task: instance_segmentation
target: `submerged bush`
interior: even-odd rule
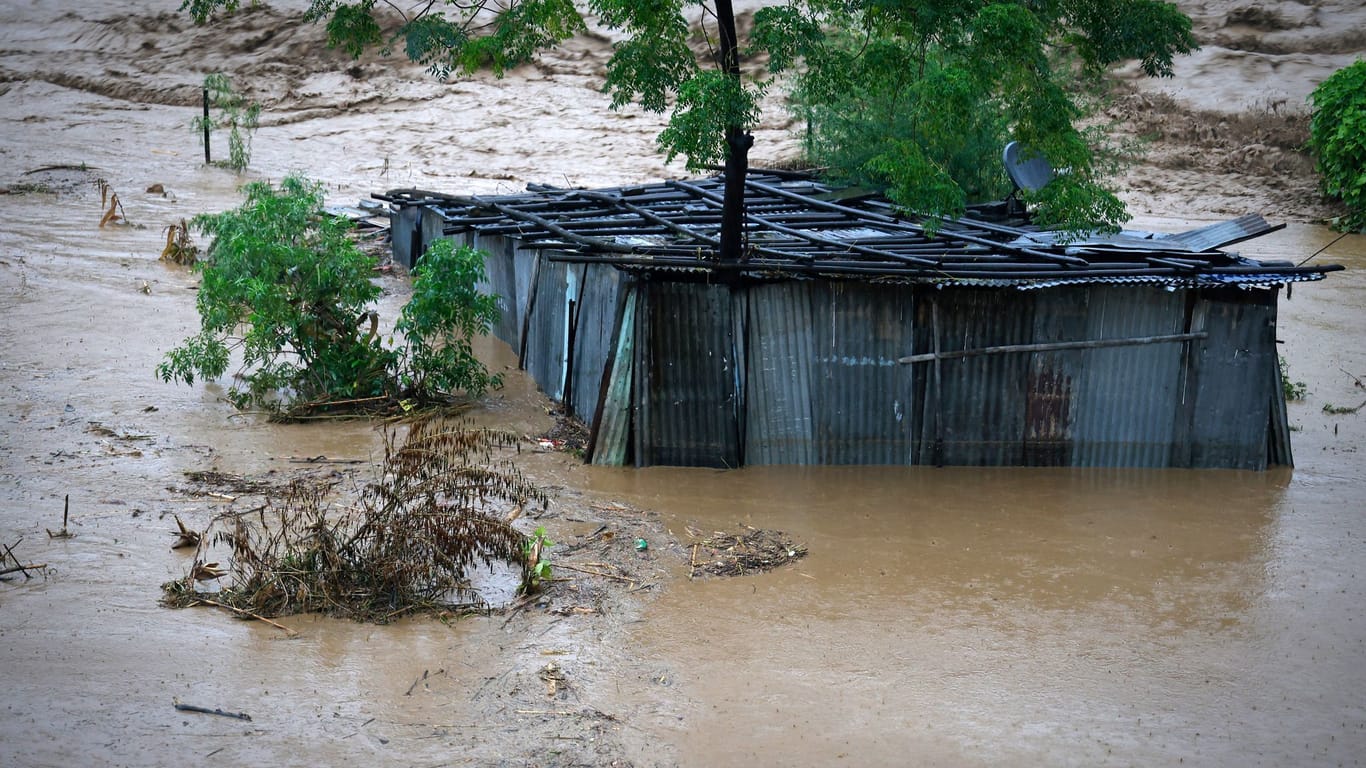
[[[1340,70],[1320,84],[1309,97],[1314,105],[1310,128],[1309,148],[1316,157],[1324,193],[1344,201],[1348,212],[1333,221],[1335,227],[1343,231],[1366,231],[1366,58]]]
[[[242,368],[227,397],[238,408],[259,408],[284,417],[300,417],[324,410],[392,411],[400,404],[440,402],[459,390],[476,397],[501,383],[471,353],[471,337],[487,331],[498,315],[495,300],[475,289],[483,274],[483,254],[467,248],[453,249],[448,241],[436,244],[414,279],[415,300],[404,309],[398,323],[402,344],[389,348],[379,332],[379,316],[370,308],[381,292],[371,280],[376,260],[360,250],[349,235],[350,222],[325,214],[320,184],[290,175],[276,188],[262,181],[245,186],[246,201],[238,209],[195,217],[191,225],[214,238],[196,269],[203,276],[197,300],[201,330],[170,352],[156,370],[161,379],[193,384],[196,379],[217,379],[228,370],[233,349],[241,350]]]

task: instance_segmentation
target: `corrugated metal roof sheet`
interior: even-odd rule
[[[839,190],[812,179],[757,172],[745,176],[745,256],[739,260],[720,260],[718,238],[725,178],[681,180],[602,190],[557,189],[541,186],[519,195],[456,197],[402,189],[379,196],[399,211],[416,206],[443,212],[448,231],[473,230],[516,238],[524,247],[557,250],[557,259],[607,264],[644,271],[684,267],[719,275],[757,279],[804,275],[841,276],[853,280],[891,277],[928,282],[959,281],[998,286],[1143,279],[1188,286],[1226,281],[1270,286],[1300,279],[1314,279],[1341,267],[1257,262],[1214,248],[1278,229],[1255,215],[1170,236],[1131,232],[1078,239],[1040,231],[1023,220],[974,218],[925,220],[902,215],[889,200],[859,193],[841,200]]]

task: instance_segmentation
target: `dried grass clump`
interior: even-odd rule
[[[414,421],[401,444],[395,428],[385,430],[385,457],[380,477],[365,487],[353,506],[341,507],[331,502],[333,486],[298,482],[259,509],[221,514],[211,522],[188,576],[164,585],[166,603],[179,607],[210,601],[244,613],[270,617],[311,611],[381,622],[411,611],[485,607],[466,579],[476,562],[490,568],[496,560],[522,567],[523,590],[531,583],[526,537],[490,510],[494,500],[516,505],[547,501],[545,494],[522,476],[509,460],[494,460],[495,452],[518,446],[512,433],[472,428],[437,415]],[[213,575],[205,562],[215,546],[231,550],[224,586],[217,593],[198,590],[195,573]]]

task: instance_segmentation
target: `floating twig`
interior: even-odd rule
[[[224,609],[245,617],[257,620],[275,627],[284,631],[292,637],[298,634],[295,630],[260,615],[226,604],[202,597],[196,598],[196,603],[200,603]]]
[[[411,696],[413,692],[420,683],[423,683],[429,679],[446,674],[445,668],[437,670],[434,674],[425,669],[420,677],[414,680],[404,695]]]
[[[562,562],[556,562],[554,568],[573,571],[589,575],[615,580],[633,585],[637,583],[637,579],[617,575],[594,570],[576,567]]]
[[[220,716],[233,718],[250,722],[252,719],[249,714],[242,712],[231,712],[220,709],[214,709],[181,703],[178,698],[173,698],[173,705],[176,710],[216,715]]]

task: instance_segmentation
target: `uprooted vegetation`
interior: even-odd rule
[[[704,537],[703,533],[690,527],[687,532],[697,540],[692,546],[690,565],[690,579],[705,575],[720,576],[736,576],[772,570],[807,555],[807,547],[794,542],[781,531],[759,529],[744,525],[739,533],[715,532]]]
[[[528,539],[494,510],[498,502],[516,508],[532,504],[547,505],[547,496],[521,474],[509,459],[495,459],[495,454],[518,445],[517,437],[507,432],[473,428],[437,415],[414,420],[401,441],[398,427],[385,429],[385,456],[377,479],[363,487],[350,505],[337,501],[336,482],[295,482],[257,508],[223,513],[213,519],[202,537],[187,575],[163,585],[165,603],[178,608],[208,603],[260,618],[314,612],[381,623],[411,612],[469,610],[487,607],[468,579],[473,568],[502,562],[521,569],[521,590],[537,587]],[[218,590],[202,590],[199,583],[220,581]],[[226,549],[226,567],[210,560]]]

